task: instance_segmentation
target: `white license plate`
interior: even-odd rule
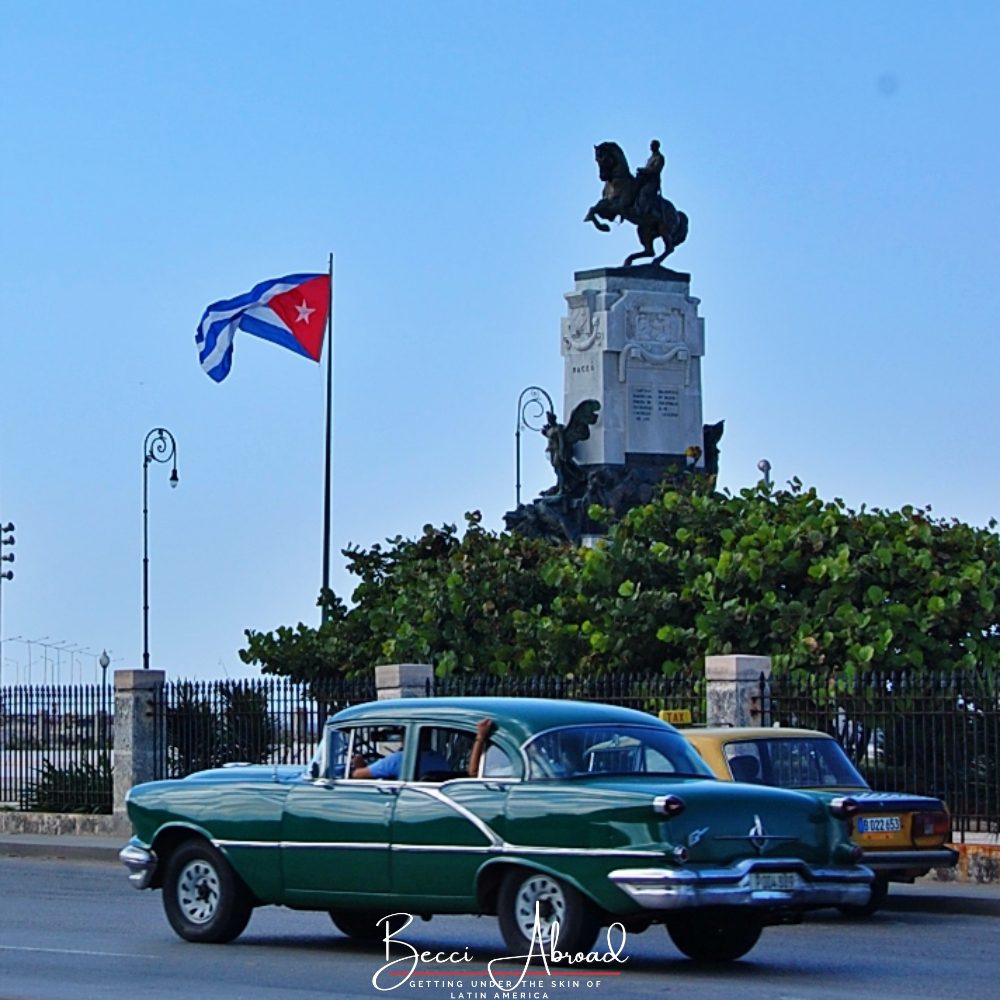
[[[752,891],[777,891],[795,889],[799,884],[799,875],[789,872],[752,872],[749,876],[749,886]]]
[[[860,817],[857,821],[857,828],[859,833],[885,833],[898,832],[902,829],[901,818],[897,816],[883,816],[879,817]]]

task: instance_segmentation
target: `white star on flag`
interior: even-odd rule
[[[317,310],[308,306],[304,298],[302,303],[296,307],[298,314],[296,322],[304,322],[308,325],[310,315]]]

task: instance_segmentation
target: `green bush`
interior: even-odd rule
[[[24,788],[19,805],[22,810],[42,812],[65,813],[108,814],[112,812],[113,783],[110,755],[101,753],[95,764],[85,760],[79,761],[60,767],[44,758],[35,780]]]
[[[685,487],[666,490],[649,504],[631,510],[594,549],[563,545],[482,530],[478,514],[469,515],[466,533],[460,539],[454,526],[426,527],[418,539],[391,538],[385,547],[345,550],[349,571],[360,579],[350,608],[334,594],[324,594],[327,621],[318,629],[301,624],[266,633],[249,630],[242,660],[300,680],[371,670],[373,663],[431,662],[439,673],[673,673],[682,667],[696,667],[706,655],[737,652],[772,656],[775,673],[819,672],[851,677],[861,670],[993,669],[1000,658],[997,611],[1000,588],[1000,538],[991,530],[933,518],[929,509],[851,510],[839,499],[827,502],[795,481],[787,491],[761,486],[732,495],[714,492],[709,481],[693,476]]]

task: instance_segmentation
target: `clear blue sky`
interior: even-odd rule
[[[734,490],[757,479],[756,461],[767,456],[779,484],[793,476],[853,505],[931,504],[936,514],[983,524],[1000,512],[996,420],[1000,143],[998,131],[1000,6],[991,3],[531,3],[10,3],[0,25],[0,278],[5,314],[0,340],[0,519],[17,523],[16,579],[3,587],[3,634],[111,650],[117,668],[141,665],[141,445],[149,428],[166,425],[178,439],[180,487],[171,492],[164,467],[150,471],[151,661],[176,676],[247,676],[237,656],[245,629],[317,621],[322,519],[323,372],[319,365],[242,334],[229,380],[217,386],[199,369],[192,337],[204,306],[286,272],[325,269],[328,252],[336,253],[334,588],[348,598],[352,585],[338,551],[481,511],[494,529],[513,505],[515,400],[533,382],[562,398],[559,322],[576,270],[615,264],[636,247],[627,226],[604,236],[580,221],[599,192],[592,145],[615,139],[637,164],[655,136],[668,157],[663,190],[691,217],[691,235],[669,263],[690,273],[708,333],[703,375],[706,422],[725,418],[720,484]],[[526,440],[524,481],[529,496],[551,484],[540,440]],[[26,644],[4,643],[4,681],[25,677]],[[81,657],[75,674],[94,679],[94,657]]]

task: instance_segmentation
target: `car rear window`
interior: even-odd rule
[[[734,780],[790,788],[854,787],[867,788],[866,783],[838,743],[831,739],[800,737],[784,737],[733,741],[725,743],[724,751]]]
[[[600,775],[662,775],[712,777],[709,769],[680,734],[656,726],[626,725],[570,726],[547,731],[531,739],[524,748],[529,764],[529,779],[549,780]]]

